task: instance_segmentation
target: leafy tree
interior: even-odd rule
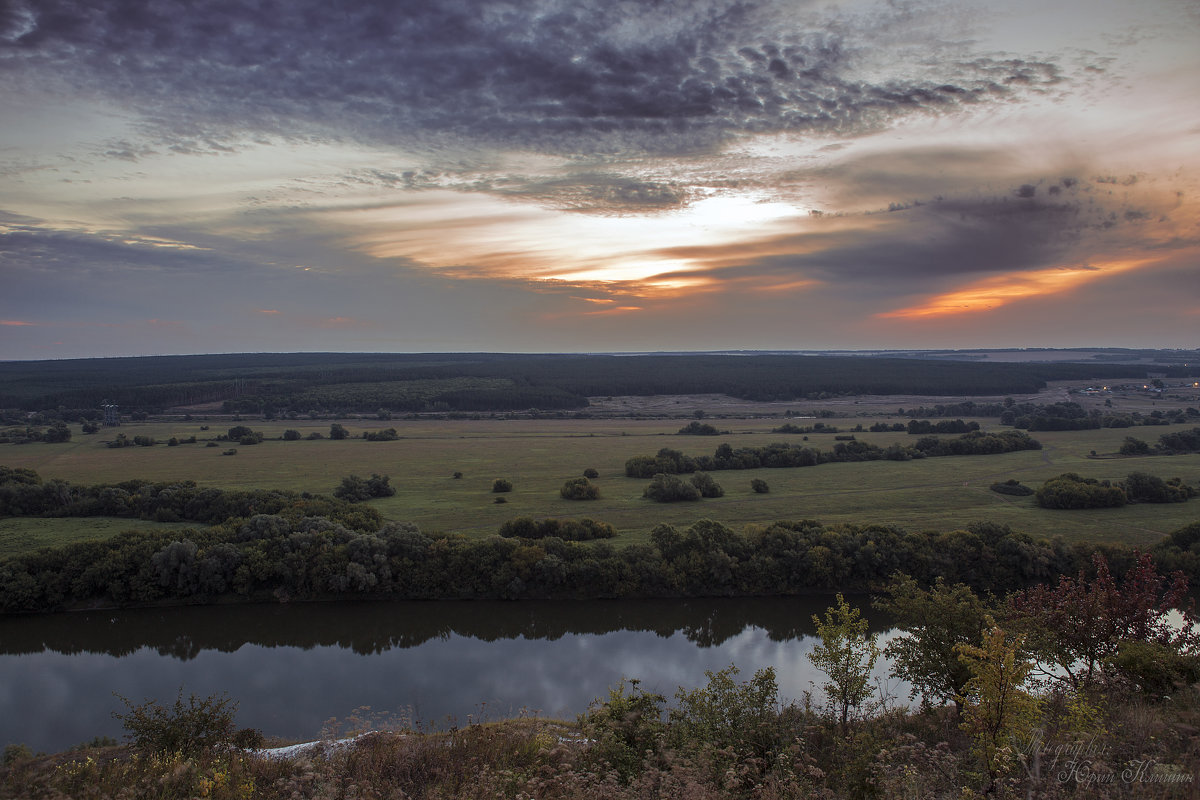
[[[714,436],[719,434],[719,431],[713,426],[709,424],[697,421],[693,421],[676,432],[680,435],[693,435]]]
[[[43,433],[42,440],[47,443],[61,443],[70,441],[71,437],[71,432],[67,425],[60,421],[54,424]]]
[[[498,478],[493,481],[492,488],[492,493],[504,493],[511,492],[513,488],[512,482],[506,479]]]
[[[369,479],[363,479],[356,475],[347,476],[333,492],[334,497],[351,502],[359,502],[375,498],[392,496],[396,493],[396,489],[390,485],[388,476],[373,473]]]
[[[583,473],[583,477],[590,479],[595,479],[599,477],[599,474],[597,470],[593,468],[586,468]]]
[[[335,440],[342,440],[349,437],[349,431],[339,423],[332,423],[330,427],[329,438]]]
[[[1064,473],[1047,481],[1035,492],[1038,505],[1048,509],[1077,509],[1118,507],[1126,504],[1127,498],[1123,489],[1092,478],[1085,478],[1076,473]]]
[[[250,427],[243,425],[240,425],[229,428],[227,434],[228,438],[233,441],[240,441],[242,438],[252,436],[254,433]]]
[[[960,660],[957,646],[972,645],[982,640],[989,608],[970,588],[960,583],[948,587],[940,575],[929,590],[922,589],[909,575],[897,574],[874,605],[894,620],[894,626],[905,634],[894,639],[886,646],[886,654],[894,660],[893,673],[911,684],[913,696],[921,695],[927,700],[960,704],[971,676],[970,669]]]
[[[1149,554],[1137,554],[1136,562],[1120,581],[1114,577],[1104,556],[1097,552],[1093,557],[1095,577],[1089,580],[1081,569],[1077,577],[1061,576],[1056,586],[1041,584],[1014,595],[1010,601],[1016,624],[1027,634],[1027,644],[1040,662],[1051,665],[1075,689],[1087,688],[1099,677],[1100,671],[1118,655],[1122,641],[1150,642],[1182,652],[1192,652],[1197,645],[1196,618],[1188,594],[1188,584],[1182,573],[1176,572],[1170,579],[1160,576]],[[1173,611],[1183,613],[1182,626],[1172,625],[1170,618]]]
[[[829,678],[822,687],[838,716],[841,731],[846,732],[851,711],[858,709],[870,696],[872,689],[869,680],[879,653],[875,634],[870,633],[867,620],[861,618],[859,610],[848,605],[842,594],[838,592],[835,605],[827,608],[824,619],[814,614],[813,619],[821,642],[808,655],[809,660]]]
[[[1133,437],[1125,437],[1123,442],[1118,451],[1121,455],[1133,456],[1138,455],[1150,455],[1150,446],[1144,441],[1139,440]]]
[[[300,431],[293,429],[286,429],[282,435],[282,439],[285,441],[296,441],[302,438]]]
[[[710,475],[706,473],[699,472],[694,474],[691,480],[692,485],[698,489],[702,497],[709,498],[716,498],[724,495],[724,490]]]
[[[564,499],[577,500],[589,500],[598,499],[600,495],[599,488],[593,484],[585,477],[580,477],[567,480],[560,489],[560,494]]]
[[[770,493],[769,486],[765,480],[757,478],[751,480],[751,487],[754,492],[760,494]]]
[[[399,439],[398,432],[394,427],[380,430],[364,432],[363,439],[370,441],[395,441]]]
[[[1184,502],[1197,495],[1197,491],[1177,478],[1167,481],[1161,478],[1141,472],[1135,472],[1129,474],[1120,485],[1125,492],[1130,503],[1155,503]]]
[[[1031,734],[1040,716],[1040,702],[1024,688],[1034,664],[1021,654],[1023,640],[1020,636],[1010,637],[990,619],[981,646],[960,643],[955,647],[971,676],[962,699],[964,708],[961,727],[973,740],[972,750],[983,765],[987,779],[985,794],[995,793],[1002,779],[1019,765],[1021,745],[1032,740]]]
[[[644,489],[643,496],[657,502],[697,501],[701,498],[701,491],[690,483],[686,483],[677,476],[658,472],[652,479],[650,484]]]

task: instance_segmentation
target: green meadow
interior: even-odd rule
[[[992,493],[989,484],[1014,478],[1031,487],[1068,470],[1099,479],[1119,480],[1135,470],[1200,484],[1200,455],[1115,457],[1126,435],[1153,443],[1173,426],[1034,433],[1045,449],[1000,455],[947,457],[901,462],[834,463],[802,468],[713,472],[726,495],[693,503],[659,504],[641,498],[647,480],[623,477],[625,460],[669,447],[691,455],[711,454],[721,442],[737,447],[803,441],[800,435],[772,433],[780,418],[708,420],[728,435],[677,436],[684,419],[608,419],[340,420],[353,436],[388,427],[398,430],[398,441],[372,442],[361,438],[282,441],[286,428],[329,436],[330,421],[196,421],[132,423],[91,435],[75,434],[68,444],[0,444],[0,465],[35,468],[42,476],[78,483],[111,483],[138,478],[156,481],[194,480],[201,485],[228,488],[278,488],[329,494],[345,475],[388,474],[397,495],[372,502],[388,520],[414,522],[424,531],[487,536],[512,517],[590,517],[610,523],[620,532],[619,542],[644,541],[651,527],[661,522],[685,525],[705,516],[738,528],[783,519],[809,518],[828,523],[884,523],[914,530],[950,530],[986,519],[1035,536],[1085,542],[1149,545],[1171,531],[1200,519],[1200,502],[1074,511],[1038,509],[1033,499]],[[11,519],[0,521],[0,551],[8,553],[135,528],[160,527],[154,523],[92,518],[67,520]],[[562,483],[589,468],[598,470],[601,498],[593,501],[569,501],[558,496]],[[243,423],[267,437],[261,444],[248,446],[225,442],[208,448],[205,441]],[[160,442],[150,447],[108,448],[105,443],[117,434],[152,436]],[[881,445],[916,440],[907,434],[858,432],[856,438]],[[836,443],[832,434],[809,434],[807,444],[827,451]],[[499,496],[490,491],[495,478],[512,480],[514,491]],[[823,420],[845,433],[863,418]],[[771,492],[756,495],[749,485],[754,477],[767,481]],[[194,437],[198,443],[167,447],[166,439]],[[1000,428],[993,420],[980,420],[985,430]],[[237,455],[222,455],[233,446]]]

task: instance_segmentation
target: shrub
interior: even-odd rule
[[[382,429],[384,430],[364,432],[363,439],[370,441],[395,441],[399,439],[398,432],[395,428]]]
[[[1128,475],[1125,481],[1120,484],[1130,503],[1157,503],[1184,502],[1197,495],[1197,491],[1177,478],[1168,481],[1139,471]]]
[[[333,495],[338,498],[350,502],[359,502],[376,498],[394,496],[397,490],[389,484],[389,476],[373,473],[369,479],[363,479],[356,475],[351,475],[344,478],[339,486],[333,490]]]
[[[756,493],[762,494],[769,493],[769,487],[766,481],[762,479],[756,478],[751,480],[751,488]]]
[[[608,699],[604,702],[594,701],[589,707],[588,712],[579,718],[579,726],[587,740],[593,743],[588,752],[607,768],[615,770],[620,781],[628,783],[631,778],[640,773],[647,755],[658,752],[667,729],[662,720],[665,699],[663,695],[641,691],[637,680],[629,680],[630,691],[626,692],[626,681],[622,680],[619,686],[610,690]]]
[[[173,705],[169,709],[152,700],[136,705],[121,695],[116,695],[127,707],[126,713],[113,712],[114,718],[120,720],[134,748],[144,753],[156,755],[180,754],[192,756],[219,746],[230,744],[234,733],[234,718],[238,704],[224,695],[212,695],[200,700],[193,694],[184,702],[181,689]]]
[[[330,429],[329,438],[336,440],[342,440],[349,437],[349,432],[345,427],[338,423],[332,423]]]
[[[311,440],[316,440],[325,439],[324,435],[319,432],[314,431],[307,435],[306,439]]]
[[[293,429],[286,429],[281,438],[286,441],[293,441],[300,440],[302,437],[301,433],[297,430]]]
[[[1066,473],[1047,481],[1036,492],[1037,503],[1040,507],[1051,509],[1077,509],[1115,507],[1123,506],[1127,501],[1126,493],[1120,487],[1110,485],[1107,481],[1101,482],[1095,479],[1085,478],[1075,473]]]
[[[211,448],[215,448],[219,446],[217,442],[213,441],[208,441],[205,446]]]
[[[237,454],[237,448],[231,448],[223,451],[222,455],[227,456],[232,456]]]
[[[611,538],[615,536],[615,530],[610,524],[586,518],[578,520],[563,520],[551,518],[537,520],[527,517],[518,517],[503,523],[498,531],[498,535],[505,538],[541,539],[553,537],[568,541],[586,541]]]
[[[4,747],[2,762],[2,766],[7,769],[19,762],[33,758],[34,754],[27,744],[21,744],[10,744]]]
[[[693,421],[676,432],[680,435],[694,435],[713,436],[718,435],[719,431],[715,427],[709,424]]]
[[[1123,442],[1118,451],[1121,455],[1148,455],[1150,452],[1150,446],[1145,442],[1132,437],[1125,437]]]
[[[583,473],[583,477],[590,479],[595,479],[599,477],[599,474],[597,470],[593,468],[586,468]]]
[[[697,501],[702,497],[699,489],[690,483],[686,483],[677,476],[664,473],[658,473],[652,478],[651,482],[644,490],[643,497],[659,502]]]
[[[568,479],[560,489],[560,494],[564,499],[575,500],[591,500],[598,499],[600,495],[598,487],[591,483],[586,477]]]
[[[511,481],[502,478],[498,478],[493,481],[492,488],[492,493],[504,493],[512,491],[513,485]]]
[[[696,472],[691,479],[691,483],[699,491],[702,497],[709,498],[715,498],[723,496],[724,492],[723,488],[707,473]]]
[[[455,471],[452,477],[457,480],[457,479],[461,479],[463,477],[463,473],[460,471]]]
[[[1191,685],[1200,680],[1200,659],[1181,653],[1175,648],[1151,641],[1130,641],[1119,643],[1117,655],[1112,659],[1111,665],[1118,673],[1146,695],[1156,700],[1174,694],[1179,687]]]
[[[239,425],[229,428],[227,434],[227,438],[232,441],[239,441],[245,438],[253,437],[255,433],[249,426]]]
[[[1002,494],[1016,496],[1026,496],[1033,495],[1035,490],[1030,487],[1025,486],[1015,479],[1011,479],[1001,483],[993,483],[989,488],[993,491]]]
[[[135,435],[132,443],[138,446],[147,447],[155,445],[157,442],[153,437],[145,435]]]

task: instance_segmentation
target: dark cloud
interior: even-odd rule
[[[861,78],[873,37],[904,18],[866,20],[801,14],[802,10],[737,2],[660,2],[649,0],[589,4],[525,0],[512,3],[435,0],[330,3],[325,0],[241,0],[137,2],[126,0],[41,0],[27,6],[8,2],[0,13],[0,69],[14,80],[48,78],[112,99],[136,110],[170,149],[179,152],[220,152],[247,134],[322,136],[385,144],[499,144],[557,152],[606,150],[668,153],[708,149],[740,132],[817,131],[854,134],[912,112],[941,110],[1052,85],[1060,79],[1056,66],[1047,63],[972,57],[930,38],[928,48],[941,54],[935,64],[895,65],[886,78]],[[111,157],[129,158],[135,148],[115,148]]]
[[[703,277],[731,285],[740,281],[775,282],[814,280],[832,286],[850,287],[864,296],[882,297],[910,291],[922,291],[987,275],[1034,272],[1058,266],[1083,267],[1089,259],[1113,258],[1104,239],[1120,226],[1119,237],[1126,247],[1135,242],[1147,250],[1182,250],[1195,244],[1184,239],[1157,240],[1154,226],[1162,221],[1136,208],[1123,208],[1120,199],[1107,204],[1095,203],[1089,183],[1069,179],[1045,184],[1059,189],[1056,193],[1034,191],[1034,184],[1023,184],[988,198],[951,197],[892,204],[892,210],[856,216],[831,216],[800,223],[798,232],[756,240],[743,240],[719,247],[678,247],[655,252],[656,256],[686,259],[698,265],[695,271],[670,275],[675,278]]]

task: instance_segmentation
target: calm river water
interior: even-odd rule
[[[744,680],[763,667],[775,667],[783,699],[797,699],[821,680],[805,656],[815,644],[812,614],[824,612],[830,597],[655,601],[348,603],[154,609],[0,618],[0,744],[25,743],[35,750],[57,751],[102,734],[120,739],[124,732],[112,713],[126,708],[114,692],[139,703],[147,698],[173,702],[179,689],[202,696],[224,692],[239,702],[237,725],[291,738],[317,738],[326,720],[346,717],[361,707],[412,718],[432,726],[514,716],[524,711],[544,716],[573,718],[625,677],[641,679],[643,688],[672,696],[677,688],[704,685],[706,672],[737,664]],[[851,598],[871,618],[866,598]]]

